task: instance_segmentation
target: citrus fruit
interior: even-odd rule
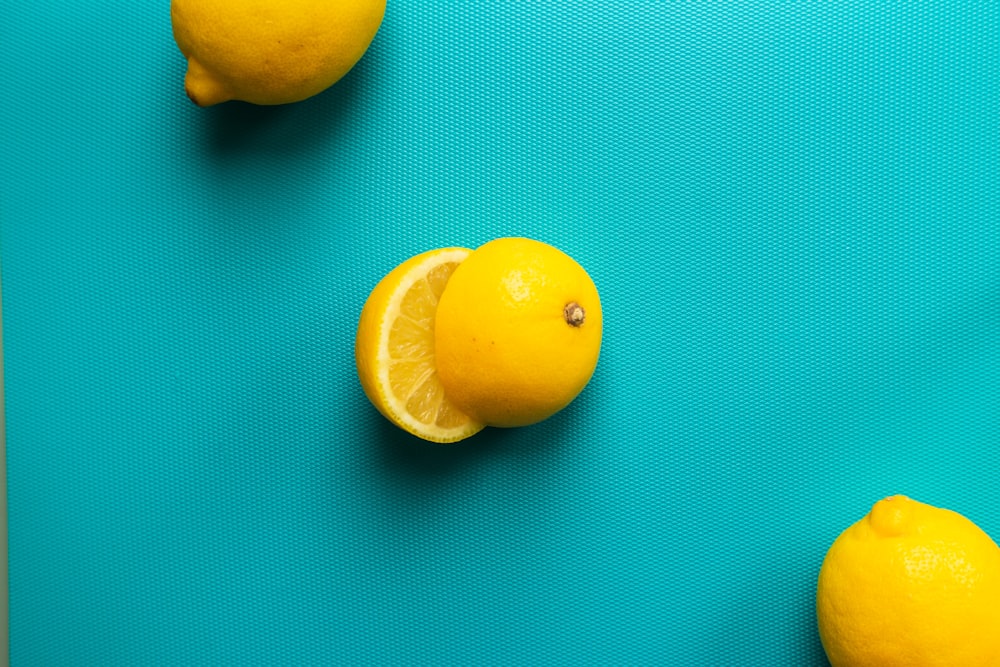
[[[974,523],[962,515],[897,495],[876,502],[869,514],[845,530],[829,547],[818,577],[816,607],[820,639],[833,667],[994,667],[1000,665],[1000,547]]]
[[[597,364],[602,339],[602,311],[598,292],[588,273],[572,258],[553,246],[528,238],[501,238],[490,241],[473,251],[454,271],[438,304],[435,329],[435,350],[438,374],[446,395],[462,412],[488,425],[506,427],[522,426],[542,421],[570,403],[590,380]]]
[[[484,425],[459,411],[446,396],[436,373],[434,341],[435,313],[441,295],[454,270],[472,251],[462,248],[443,248],[419,254],[396,267],[379,282],[369,296],[361,312],[355,342],[355,357],[360,382],[367,397],[384,416],[399,427],[423,439],[438,442],[454,442],[470,436],[482,429]]]
[[[188,63],[185,84],[186,93],[198,106],[208,106],[233,99],[264,105],[291,103],[311,97],[332,85],[351,69],[367,50],[381,24],[386,0],[171,0],[171,15],[174,38]]]

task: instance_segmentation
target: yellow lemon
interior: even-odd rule
[[[506,427],[521,426],[539,422],[567,406],[589,382],[598,361],[602,335],[602,311],[598,292],[589,275],[575,260],[551,245],[525,238],[499,238],[478,247],[455,269],[438,303],[435,331],[435,350],[438,374],[446,395],[462,412],[488,425]]]
[[[986,533],[962,515],[896,495],[877,501],[867,516],[845,530],[832,544],[820,569],[817,588],[817,614],[820,639],[833,667],[997,667],[1000,663],[1000,548]]]
[[[171,0],[171,15],[174,38],[188,63],[184,87],[190,99],[200,106],[208,106],[233,99],[264,105],[291,103],[311,97],[332,85],[351,69],[367,50],[381,24],[385,9],[385,0]]]
[[[442,293],[454,270],[472,251],[462,248],[444,248],[420,254],[399,265],[382,279],[370,294],[361,312],[355,342],[355,355],[358,375],[364,392],[376,408],[388,419],[401,428],[423,439],[436,442],[454,442],[470,436],[482,429],[484,425],[462,413],[446,396],[436,373],[434,339],[435,313]]]

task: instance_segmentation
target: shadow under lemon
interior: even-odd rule
[[[251,157],[258,161],[263,156],[294,156],[306,158],[322,154],[337,136],[347,131],[353,120],[359,117],[359,92],[369,69],[361,62],[334,85],[311,98],[295,103],[276,105],[258,105],[234,100],[203,109],[194,108],[204,117],[205,147],[219,158],[230,156]]]
[[[376,413],[374,420],[373,464],[382,471],[395,477],[411,480],[433,480],[452,475],[459,475],[470,468],[482,465],[495,465],[498,460],[516,460],[518,466],[527,466],[537,471],[545,466],[547,460],[561,459],[568,448],[586,446],[586,443],[574,442],[580,415],[573,404],[547,419],[534,425],[514,428],[487,427],[469,438],[455,443],[436,443],[423,440],[404,431]]]

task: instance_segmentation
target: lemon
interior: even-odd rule
[[[843,532],[832,544],[821,566],[818,580],[816,607],[820,639],[833,667],[997,667],[1000,663],[1000,548],[986,533],[962,515],[897,495],[876,502],[869,514]]]
[[[200,106],[208,106],[233,99],[264,105],[291,103],[311,97],[332,85],[351,69],[367,50],[381,24],[385,9],[385,0],[171,0],[171,15],[174,38],[188,64],[184,87],[190,99]]]
[[[453,442],[469,437],[483,428],[482,424],[464,414],[446,397],[436,372],[434,341],[435,314],[440,297],[454,270],[472,252],[464,248],[442,248],[420,254],[404,262],[385,276],[374,288],[361,311],[355,342],[355,355],[358,375],[364,392],[375,407],[394,424],[418,437],[435,442]]]
[[[602,333],[602,311],[598,292],[589,275],[575,260],[553,246],[528,238],[499,238],[476,248],[454,271],[438,303],[435,331],[435,350],[438,374],[446,395],[462,412],[488,425],[505,427],[524,426],[544,420],[569,404],[592,378],[600,352]]]

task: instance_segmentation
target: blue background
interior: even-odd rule
[[[182,93],[185,64],[172,39],[168,0],[128,3],[54,2],[5,4],[0,24],[2,273],[9,499],[11,653],[14,664],[520,664],[825,665],[812,609],[816,573],[830,543],[882,496],[897,492],[960,511],[995,537],[1000,532],[1000,2],[966,0],[927,3],[849,2],[451,1],[390,0],[383,26],[363,60],[334,89],[294,106],[263,108],[235,102],[199,110]],[[450,447],[424,443],[393,428],[368,404],[355,378],[352,337],[363,301],[380,276],[412,254],[443,245],[475,246],[505,234],[530,236],[563,248],[589,270],[603,297],[606,325],[601,361],[590,385],[566,411],[532,428],[488,431]]]

